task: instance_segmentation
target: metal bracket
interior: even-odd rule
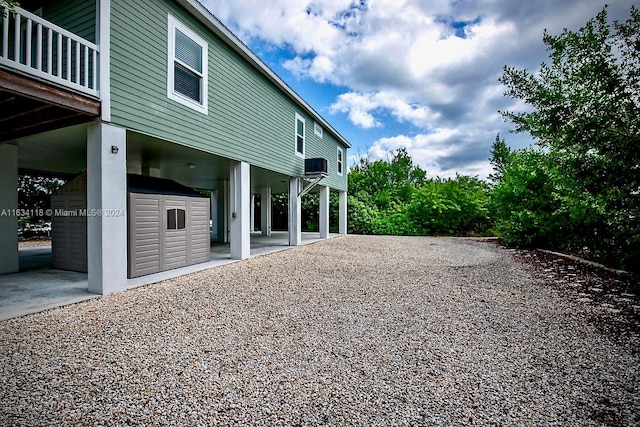
[[[328,175],[322,174],[317,177],[313,178],[313,181],[298,194],[298,198],[303,196],[313,189],[323,178],[327,176]],[[311,177],[309,177],[303,177],[303,179],[307,179]]]

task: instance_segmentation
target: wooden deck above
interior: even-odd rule
[[[28,77],[16,72],[0,69],[0,121],[0,142],[89,121],[100,116],[100,101],[92,97],[78,94],[38,80]]]

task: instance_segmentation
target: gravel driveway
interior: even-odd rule
[[[346,236],[236,263],[67,307],[0,323],[0,425],[431,425],[576,425],[640,425],[639,343],[637,335],[618,337],[603,332],[593,307],[544,283],[524,265],[514,260],[511,252],[489,243],[447,238]]]

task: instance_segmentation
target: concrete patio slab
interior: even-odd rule
[[[35,313],[100,297],[100,295],[89,293],[87,274],[51,268],[51,245],[20,248],[19,252],[20,268],[21,272],[12,274],[0,275],[0,321]],[[210,262],[193,265],[127,280],[127,288],[131,289],[207,269],[235,262],[230,259],[229,244],[212,244]],[[251,234],[251,243],[250,258],[292,248],[289,244],[287,232],[277,231],[268,237],[262,236],[259,232]],[[319,233],[303,233],[302,245],[320,241]],[[331,233],[330,238],[340,236]]]

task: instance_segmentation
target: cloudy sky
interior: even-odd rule
[[[497,110],[517,110],[524,107],[503,95],[504,87],[497,81],[505,65],[534,71],[549,57],[542,42],[543,29],[558,35],[565,27],[576,31],[600,11],[607,2],[609,19],[627,20],[633,0],[421,0],[204,0],[203,4],[227,26],[353,145],[349,163],[366,154],[372,159],[387,158],[389,151],[405,146],[414,160],[432,176],[451,177],[458,173],[484,178],[491,171],[488,160],[490,147],[498,132],[513,148],[527,146],[533,142],[528,135],[508,133],[513,125],[504,122]]]

